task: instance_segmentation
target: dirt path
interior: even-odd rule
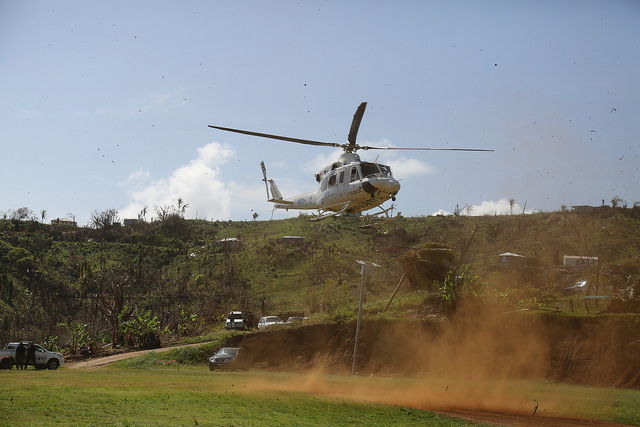
[[[620,427],[625,425],[603,421],[587,419],[579,419],[549,416],[534,416],[486,412],[467,410],[452,410],[448,411],[432,411],[442,414],[466,420],[477,423],[481,423],[504,426],[525,427],[581,427],[585,426],[598,427]]]
[[[212,342],[202,342],[200,343],[190,344],[146,350],[116,354],[109,356],[95,358],[84,361],[79,361],[66,363],[64,366],[69,369],[88,368],[98,368],[122,360],[143,355],[149,353],[160,353],[179,348],[193,347],[205,345]]]

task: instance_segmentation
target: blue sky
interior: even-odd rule
[[[122,217],[135,217],[140,208],[169,205],[181,198],[190,204],[185,216],[212,219],[249,219],[253,208],[264,219],[271,216],[258,166],[262,159],[285,196],[314,190],[313,174],[338,154],[333,150],[224,133],[207,128],[211,124],[326,141],[345,142],[355,108],[363,101],[369,102],[359,133],[359,143],[412,147],[471,147],[496,149],[495,153],[412,152],[395,155],[375,152],[362,155],[391,165],[402,186],[395,206],[407,216],[419,216],[471,205],[470,213],[491,213],[503,208],[510,197],[527,210],[559,210],[561,205],[596,204],[618,196],[630,204],[640,199],[640,1],[301,1],[176,1],[98,2],[0,1],[0,213],[26,206],[36,212],[46,209],[48,219],[73,215],[85,225],[92,211],[117,208]],[[283,212],[276,212],[274,219],[288,216]]]

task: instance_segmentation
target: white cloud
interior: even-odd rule
[[[399,157],[386,163],[391,166],[394,176],[399,179],[404,179],[411,176],[428,175],[433,174],[434,172],[433,168],[421,160],[410,158]]]
[[[120,210],[120,217],[125,218],[136,218],[138,214],[145,206],[149,212],[148,216],[153,216],[153,207],[170,206],[175,206],[179,198],[189,205],[186,211],[186,217],[212,219],[226,219],[230,217],[232,192],[236,196],[228,184],[223,181],[220,166],[226,163],[235,155],[230,148],[214,142],[199,148],[195,159],[173,171],[169,177],[152,181],[148,172],[142,169],[134,172],[121,184],[129,189],[129,202],[127,206]]]
[[[309,161],[303,163],[302,168],[303,172],[315,174],[321,170],[325,167],[338,160],[340,155],[343,153],[343,150],[339,148],[331,150],[327,150],[325,147],[324,151],[317,155]]]
[[[505,198],[496,201],[484,201],[477,205],[467,205],[459,207],[460,209],[460,215],[469,216],[498,215],[520,214],[523,213],[523,208],[520,204],[514,202],[512,206],[509,199]],[[439,209],[431,215],[452,215],[452,213],[443,209]],[[529,214],[533,212],[532,210],[525,210],[524,213]]]
[[[118,184],[122,187],[129,188],[131,189],[132,187],[137,188],[147,183],[150,177],[150,172],[142,168],[136,171],[131,173],[125,180]]]
[[[367,151],[362,156],[363,160],[372,161],[378,161],[391,167],[394,177],[402,180],[411,176],[430,175],[435,173],[434,169],[422,160],[417,158],[407,157],[394,150],[386,151],[379,151]],[[386,147],[397,148],[392,142],[386,139],[375,142],[365,142],[361,145],[368,145],[378,147]],[[403,153],[408,153],[408,151],[403,151]]]
[[[439,209],[431,214],[433,215],[431,216],[447,216],[452,215],[452,213],[443,209]]]

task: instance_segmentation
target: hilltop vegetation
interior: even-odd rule
[[[205,332],[219,323],[220,316],[232,309],[250,310],[258,315],[296,311],[322,318],[343,318],[353,316],[361,267],[354,260],[369,260],[381,265],[367,281],[367,312],[372,315],[380,312],[407,266],[406,260],[430,244],[449,249],[455,256],[447,266],[455,275],[434,283],[411,280],[391,307],[393,316],[421,315],[434,301],[458,298],[463,295],[496,298],[515,308],[528,307],[558,296],[561,288],[579,279],[598,284],[591,292],[613,294],[634,284],[640,274],[640,215],[637,209],[618,209],[615,214],[558,212],[527,215],[473,217],[463,216],[396,218],[365,226],[362,217],[339,217],[313,223],[306,217],[274,221],[235,222],[188,220],[174,214],[153,222],[139,221],[123,228],[110,223],[94,228],[80,228],[14,219],[0,220],[0,341],[37,338],[52,346],[64,345],[73,350],[92,342],[142,347],[156,344],[158,331],[184,336]],[[559,268],[563,255],[595,256],[600,260],[595,266],[572,273]],[[526,256],[523,262],[507,267],[501,266],[498,254],[508,251]],[[283,239],[283,236],[301,236],[305,239]]]

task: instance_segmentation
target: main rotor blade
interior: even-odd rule
[[[457,148],[426,148],[418,147],[414,148],[398,147],[384,147],[362,146],[357,146],[357,149],[368,150],[411,150],[418,151],[416,150],[423,151],[460,151],[483,152],[493,152],[496,150],[490,149],[479,149]]]
[[[348,147],[355,147],[358,131],[368,102],[362,102],[359,106],[354,114],[350,130],[348,136],[348,143],[349,141]]]
[[[344,144],[317,141],[295,138],[263,133],[237,129],[208,125],[208,127],[226,131],[249,135],[254,136],[267,138],[286,141],[310,145],[322,146],[339,147],[344,147]]]

